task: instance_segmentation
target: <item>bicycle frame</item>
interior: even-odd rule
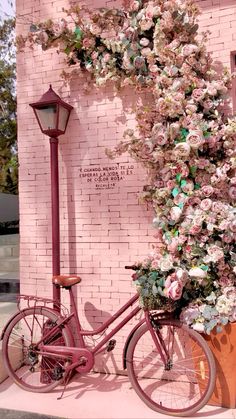
[[[72,289],[69,288],[71,307],[71,314],[64,319],[61,319],[57,325],[45,334],[39,342],[37,342],[37,346],[43,351],[45,356],[56,356],[65,358],[71,355],[74,362],[71,367],[76,368],[76,360],[82,356],[90,353],[93,357],[100,352],[109,340],[127,323],[141,310],[140,306],[135,307],[123,320],[119,322],[117,326],[112,329],[94,348],[87,350],[84,337],[98,335],[102,333],[122,314],[138,300],[139,294],[137,293],[109,319],[98,328],[94,330],[83,330],[81,326],[74,298]],[[74,318],[79,346],[75,347],[71,347],[48,345],[42,343],[53,334],[58,328],[72,319]],[[168,357],[168,352],[164,344],[159,335],[158,330],[155,332],[149,318],[149,313],[145,311],[145,316],[133,330],[127,340],[128,343],[134,332],[142,323],[146,322],[158,351],[164,364],[166,364]],[[88,367],[89,371],[92,367],[92,362],[89,358]]]
[[[82,329],[79,318],[74,298],[72,289],[70,287],[69,291],[70,295],[71,307],[71,314],[67,317],[59,321],[58,324],[45,334],[40,341],[37,342],[37,346],[40,346],[40,349],[47,355],[53,354],[54,355],[63,356],[63,354],[69,352],[72,354],[79,351],[79,349],[85,349],[86,345],[83,337],[89,336],[93,336],[98,335],[102,333],[122,314],[137,301],[139,297],[138,293],[135,295],[112,316],[98,328],[94,330],[86,330]],[[51,337],[57,329],[70,321],[73,318],[75,322],[76,336],[78,340],[78,347],[69,347],[48,345],[44,345],[42,342]],[[111,338],[142,309],[138,305],[115,327],[92,349],[89,350],[93,355],[97,354]]]

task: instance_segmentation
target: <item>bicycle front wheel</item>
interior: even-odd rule
[[[4,364],[9,375],[16,383],[25,390],[42,393],[50,391],[63,381],[65,373],[65,367],[69,361],[61,358],[43,355],[37,347],[36,343],[53,328],[60,317],[55,313],[43,307],[35,307],[24,310],[15,316],[8,326],[4,334],[2,347],[3,359]],[[72,346],[71,338],[67,326],[62,328],[58,327],[54,334],[46,339],[44,343],[48,345]]]
[[[168,362],[164,365],[156,346],[146,324],[142,325],[134,334],[129,345],[127,352],[127,369],[130,381],[134,389],[142,400],[152,409],[160,413],[175,416],[190,416],[203,407],[208,401],[214,389],[216,372],[214,358],[208,346],[202,336],[179,321],[169,320],[158,320],[156,334],[159,334],[168,353]]]

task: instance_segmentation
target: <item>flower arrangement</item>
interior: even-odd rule
[[[76,65],[77,71],[86,71],[96,85],[100,86],[110,80],[119,86],[132,85],[138,89],[148,89],[154,100],[147,106],[137,108],[137,130],[127,130],[122,141],[112,151],[107,149],[107,155],[113,158],[127,152],[147,169],[149,180],[142,193],[142,200],[152,205],[155,215],[153,221],[156,232],[155,237],[157,241],[150,256],[137,264],[134,280],[139,290],[141,304],[147,308],[156,309],[179,310],[184,321],[198,331],[209,333],[212,329],[236,320],[236,241],[236,118],[224,119],[223,110],[232,78],[226,69],[218,70],[205,46],[206,32],[201,38],[198,33],[197,19],[199,12],[193,0],[126,0],[123,9],[102,9],[90,11],[83,7],[76,7],[67,12],[72,22],[54,23],[50,21],[33,27],[28,38],[18,37],[18,45],[40,43],[44,49],[56,46],[67,55],[68,65]]]

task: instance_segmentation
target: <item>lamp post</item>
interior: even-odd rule
[[[49,137],[50,147],[50,160],[51,182],[51,205],[52,227],[52,272],[53,276],[60,275],[60,231],[59,208],[59,184],[58,161],[58,137],[65,133],[69,119],[71,110],[74,108],[63,101],[54,91],[51,84],[49,90],[43,95],[39,101],[31,104],[30,105],[33,109],[41,131]],[[53,285],[53,298],[56,303],[60,303],[60,288]]]

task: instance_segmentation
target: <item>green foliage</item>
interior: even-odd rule
[[[15,89],[16,73],[14,41],[15,20],[13,19],[6,19],[0,26],[0,192],[17,194],[18,190],[17,186],[18,182],[17,142],[16,109],[16,93]]]

